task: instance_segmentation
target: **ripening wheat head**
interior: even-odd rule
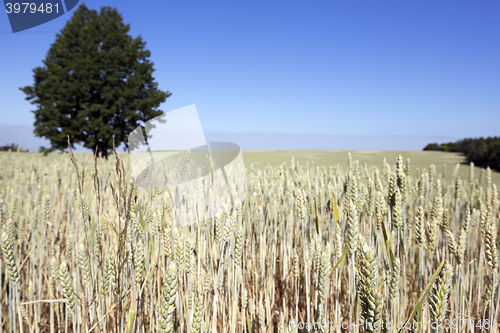
[[[382,298],[379,286],[379,277],[377,260],[375,256],[375,252],[373,248],[365,243],[363,243],[358,253],[357,263],[358,273],[357,289],[361,306],[361,316],[366,323],[372,323],[367,326],[366,332],[379,332],[380,328],[380,325],[374,325],[381,321],[382,304]]]

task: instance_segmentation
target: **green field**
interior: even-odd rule
[[[439,174],[443,172],[443,166],[446,165],[446,175],[445,179],[449,182],[454,168],[457,163],[461,164],[458,175],[461,179],[468,179],[469,171],[469,165],[463,156],[459,153],[453,153],[433,151],[361,151],[335,150],[279,150],[275,151],[257,150],[243,150],[243,157],[247,168],[252,172],[252,162],[254,169],[259,169],[263,170],[268,165],[275,167],[285,162],[290,166],[291,157],[295,157],[295,163],[308,167],[326,166],[327,170],[331,166],[337,166],[337,164],[345,170],[347,167],[348,153],[351,153],[353,161],[358,160],[361,168],[365,162],[369,166],[376,166],[381,170],[384,157],[392,167],[400,153],[405,161],[410,158],[411,172],[413,175],[417,168],[421,169],[425,168],[429,169],[430,164],[434,164]],[[500,173],[492,171],[492,179],[494,183],[500,184]],[[481,168],[475,167],[476,177],[479,177]]]
[[[308,167],[316,172],[316,167],[320,167],[324,166],[327,170],[338,165],[344,170],[347,168],[348,154],[351,153],[353,161],[358,160],[361,168],[365,162],[369,166],[375,166],[380,169],[382,169],[384,157],[391,166],[394,166],[397,157],[401,154],[406,164],[406,159],[410,159],[411,173],[415,175],[417,168],[421,170],[425,168],[428,170],[431,164],[435,164],[438,174],[442,174],[445,164],[446,168],[445,180],[450,181],[454,169],[457,163],[460,164],[458,175],[463,180],[468,179],[469,175],[469,165],[463,156],[459,153],[455,153],[432,151],[371,151],[327,150],[243,150],[242,153],[246,168],[251,172],[256,172],[257,169],[263,170],[267,166],[276,167],[286,162],[289,167],[293,156],[294,157],[296,165]],[[65,157],[69,158],[67,154],[62,154],[54,153],[44,156],[38,153],[31,153],[39,156],[44,162],[50,162]],[[500,173],[492,171],[492,181],[497,184],[500,184]],[[475,166],[476,177],[480,177],[481,168]],[[124,161],[127,165],[128,159],[124,155]],[[9,154],[6,152],[0,152],[0,157],[4,154]],[[113,159],[112,154],[110,158]]]

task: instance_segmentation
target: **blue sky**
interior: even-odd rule
[[[196,105],[204,130],[213,132],[293,134],[299,142],[304,135],[371,137],[415,138],[418,145],[431,140],[500,135],[500,1],[329,1],[235,0],[231,1],[203,0],[137,2],[138,1],[84,1],[89,8],[97,9],[105,5],[116,7],[122,14],[125,23],[130,23],[132,36],[141,35],[146,42],[156,69],[154,74],[160,88],[174,93],[160,108],[169,111],[192,104]],[[12,34],[6,14],[0,14],[0,128],[11,126],[31,126],[34,120],[33,109],[18,87],[33,84],[32,69],[41,64],[56,35],[75,10],[53,21],[20,33]],[[419,149],[416,144],[408,144],[407,149]]]

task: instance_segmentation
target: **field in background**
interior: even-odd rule
[[[338,164],[344,171],[347,167],[347,163],[348,153],[351,153],[353,161],[358,160],[361,167],[365,162],[369,166],[375,166],[382,169],[384,157],[389,164],[394,165],[397,157],[401,154],[405,162],[409,158],[412,172],[415,172],[417,168],[422,169],[428,169],[431,164],[435,164],[437,172],[441,174],[443,170],[443,167],[446,163],[446,180],[450,181],[455,166],[458,162],[460,165],[458,176],[463,180],[467,179],[469,172],[469,165],[461,153],[455,153],[431,151],[388,151],[380,150],[374,151],[338,150],[243,150],[242,153],[246,168],[252,172],[252,162],[254,170],[258,169],[262,170],[267,166],[276,167],[286,162],[289,167],[293,156],[296,164],[310,168],[324,165],[327,169],[331,166],[335,168]],[[52,153],[47,156],[37,153],[29,153],[38,155],[47,162],[59,159],[63,157],[69,158],[67,154]],[[492,171],[492,181],[497,184],[500,184],[500,173]],[[120,153],[127,167],[128,161],[125,153]],[[476,167],[477,177],[479,177],[481,168]],[[0,157],[4,154],[9,154],[6,152],[0,152]],[[74,153],[78,155],[82,153]]]
[[[382,169],[384,158],[393,167],[397,158],[401,154],[405,163],[409,157],[411,172],[413,175],[418,167],[421,170],[425,168],[428,170],[430,165],[434,164],[438,173],[442,173],[444,165],[446,165],[446,175],[445,179],[449,182],[456,164],[460,164],[458,175],[462,180],[468,179],[469,171],[469,165],[462,154],[458,153],[431,151],[389,151],[379,150],[375,151],[347,150],[243,150],[242,153],[246,168],[250,172],[257,172],[258,169],[263,171],[266,166],[276,167],[286,162],[289,167],[293,156],[297,165],[307,167],[311,170],[312,167],[325,166],[327,170],[338,165],[345,171],[347,167],[348,154],[351,153],[353,161],[358,160],[361,168],[365,162],[369,166],[375,166],[380,169]],[[47,156],[37,153],[29,153],[37,155],[46,162],[58,160],[63,157],[70,158],[67,154],[52,153]],[[500,184],[500,173],[492,170],[491,174],[493,183]],[[126,167],[128,166],[128,159],[125,153],[118,153],[122,157]],[[476,177],[480,177],[480,170],[484,169],[475,166]],[[6,152],[0,152],[0,157],[4,154],[9,154]],[[81,153],[74,153],[77,155],[83,154]],[[109,158],[113,159],[112,154]],[[318,170],[314,168],[315,173]]]
[[[405,162],[409,157],[411,170],[413,175],[417,168],[422,169],[424,168],[429,169],[430,164],[435,164],[438,173],[442,173],[444,164],[446,164],[446,180],[450,181],[453,170],[457,163],[461,163],[458,175],[462,180],[468,179],[469,169],[469,165],[463,156],[459,153],[455,153],[431,151],[360,151],[338,150],[278,150],[274,151],[256,150],[243,150],[243,156],[247,169],[252,170],[251,166],[253,162],[259,162],[253,164],[254,169],[258,169],[262,170],[268,165],[275,167],[285,162],[289,167],[292,156],[301,166],[317,167],[315,166],[334,166],[338,165],[346,171],[348,153],[350,152],[353,160],[358,160],[361,167],[365,162],[370,166],[375,166],[381,169],[385,157],[389,164],[394,165],[397,157],[401,154]],[[492,171],[492,181],[497,184],[500,184],[500,173]],[[481,169],[476,167],[477,178]]]

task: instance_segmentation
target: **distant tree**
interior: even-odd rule
[[[86,148],[97,150],[106,158],[112,147],[114,137],[116,147],[122,143],[128,148],[126,139],[132,130],[147,121],[162,114],[158,108],[172,93],[160,90],[152,75],[154,71],[152,62],[148,59],[150,54],[140,36],[135,39],[128,35],[130,29],[129,24],[125,25],[120,14],[115,8],[102,7],[100,11],[90,10],[82,3],[54,41],[43,62],[45,66],[34,68],[34,85],[20,88],[37,108],[33,113],[35,114],[35,136],[48,138],[52,146],[47,151],[67,149],[68,134],[74,149],[74,144],[81,143]]]
[[[485,139],[481,137],[482,138],[470,138],[443,144],[432,143],[427,145],[423,150],[432,150],[441,151],[458,152],[463,153],[468,162],[474,162],[475,165],[481,167],[488,167],[500,171],[500,137],[489,137]]]
[[[25,152],[29,152],[29,150],[25,150],[18,145],[14,143],[12,143],[9,145],[0,146],[0,151],[11,151],[16,152],[14,151]],[[23,146],[24,148],[24,145]]]
[[[493,141],[490,143],[489,148],[489,155],[490,159],[489,163],[496,169],[500,171],[500,138],[499,140]]]
[[[16,144],[13,143],[9,145],[8,144],[3,146],[0,146],[0,151],[18,151],[16,150],[20,147]]]
[[[422,149],[425,151],[440,151],[442,150],[440,146],[436,143],[432,143],[430,144],[429,144],[425,147]]]

